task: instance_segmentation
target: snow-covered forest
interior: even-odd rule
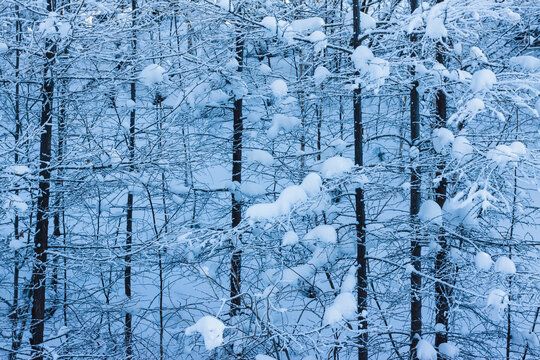
[[[347,360],[540,359],[540,4],[539,0],[112,0],[0,0],[0,358],[12,360],[93,359],[124,360],[231,359],[256,360]]]

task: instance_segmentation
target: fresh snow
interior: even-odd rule
[[[315,196],[316,195],[320,193],[322,185],[322,180],[320,176],[316,173],[309,173],[304,179],[300,185],[304,190],[309,197]]]
[[[488,60],[486,56],[481,49],[475,46],[472,46],[470,50],[471,58],[481,63],[488,63]]]
[[[315,53],[321,53],[327,47],[328,43],[326,36],[323,32],[322,32],[318,30],[312,33],[308,38],[308,40],[314,44],[314,49]]]
[[[435,201],[431,200],[427,200],[422,203],[419,211],[418,216],[420,220],[424,223],[429,224],[431,223],[442,227],[442,211],[439,205]]]
[[[325,310],[323,319],[325,324],[335,325],[343,320],[347,320],[355,318],[356,308],[356,299],[354,295],[350,292],[343,292],[338,295],[335,299],[332,305]]]
[[[426,36],[430,38],[435,40],[439,40],[442,38],[447,37],[448,33],[448,32],[444,24],[443,19],[442,19],[438,17],[436,18],[428,19],[426,27]]]
[[[459,347],[455,344],[451,342],[444,342],[446,343],[441,343],[438,348],[440,354],[441,354],[447,359],[454,359],[458,357],[459,353]]]
[[[321,168],[321,172],[324,178],[331,178],[340,176],[346,172],[350,172],[354,165],[353,160],[339,156],[335,156],[328,159],[323,163]]]
[[[319,225],[313,229],[308,232],[304,237],[303,241],[318,241],[329,244],[336,243],[337,239],[337,234],[335,228],[330,225]]]
[[[280,79],[276,79],[278,80],[273,81],[270,85],[271,90],[275,98],[284,98],[287,94],[288,93],[288,89],[287,85],[284,80]]]
[[[491,70],[487,69],[484,69],[477,71],[473,74],[470,87],[473,92],[480,92],[484,91],[491,90],[493,86],[497,81],[497,77]]]
[[[532,72],[540,71],[540,59],[537,58],[533,56],[527,55],[522,55],[524,56],[519,56],[510,58],[509,61],[510,65],[522,69],[523,71]]]
[[[459,160],[463,160],[469,155],[473,153],[473,148],[469,141],[466,137],[462,136],[456,136],[452,145],[452,155],[455,159]]]
[[[500,256],[496,261],[494,266],[494,270],[497,272],[509,275],[515,274],[516,272],[516,268],[514,263],[512,260],[505,256]]]
[[[281,245],[283,246],[294,245],[299,242],[299,238],[295,231],[287,231],[283,236]]]
[[[454,135],[449,129],[445,128],[438,128],[433,131],[432,136],[432,141],[434,148],[437,153],[443,153],[447,147],[453,143],[454,139]]]
[[[313,77],[316,84],[318,85],[325,81],[327,77],[331,75],[330,71],[325,67],[321,65],[318,65],[314,71],[314,73]]]
[[[477,269],[479,270],[486,271],[490,269],[493,263],[492,259],[490,255],[484,252],[478,252],[475,256],[474,261]]]
[[[139,75],[139,79],[142,83],[148,87],[152,87],[164,81],[164,74],[167,72],[164,68],[157,64],[150,64],[141,71]]]
[[[319,17],[310,17],[312,18],[301,19],[292,21],[290,25],[293,31],[300,33],[310,33],[318,30],[322,30],[325,23],[323,19]]]
[[[419,360],[436,360],[437,358],[437,352],[433,346],[427,341],[423,339],[420,339],[417,345],[416,350],[417,352],[417,356]]]
[[[247,151],[246,156],[246,161],[249,163],[256,163],[260,164],[264,166],[270,166],[274,164],[275,160],[273,156],[268,152],[263,150],[258,149],[255,149]]]
[[[223,333],[225,326],[223,322],[216,318],[212,316],[205,316],[200,319],[193,325],[189,327],[185,330],[185,333],[188,337],[196,332],[200,333],[203,337],[205,346],[208,351],[212,350],[217,347],[221,346],[223,343]]]
[[[267,136],[271,139],[276,138],[280,130],[282,130],[285,132],[289,132],[299,125],[300,125],[300,120],[294,116],[290,116],[282,114],[275,114],[273,117],[272,123],[270,127],[267,132]]]

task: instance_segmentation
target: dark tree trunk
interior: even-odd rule
[[[417,216],[420,208],[421,200],[421,170],[419,166],[412,164],[411,168],[410,193],[411,240],[411,263],[415,271],[411,272],[411,302],[410,306],[411,316],[411,332],[410,355],[410,359],[417,359],[416,348],[418,342],[422,334],[422,300],[420,292],[422,284],[421,271],[421,248],[418,231],[418,220]],[[412,146],[419,146],[420,132],[420,102],[418,90],[418,81],[414,79],[410,93],[410,134]],[[413,13],[418,6],[418,0],[410,0],[410,8]],[[411,37],[412,47],[412,56],[416,56],[416,49],[413,47],[417,37],[413,34]],[[415,76],[414,70],[411,68],[411,77]],[[417,161],[417,159],[413,159],[413,163]]]
[[[14,256],[13,291],[13,296],[12,307],[10,316],[12,323],[12,340],[11,351],[9,355],[10,360],[15,359],[16,355],[21,343],[22,333],[22,329],[18,329],[19,321],[19,270],[20,265],[19,260],[19,252],[15,249]],[[21,130],[20,105],[20,84],[19,84],[20,54],[19,45],[16,50],[15,69],[16,84],[15,85],[15,127],[16,125],[14,140],[15,145],[17,148]],[[20,44],[22,31],[22,23],[20,19],[20,14],[19,5],[15,5],[15,11],[17,15],[17,20],[15,24],[16,28],[16,40],[17,44]],[[17,239],[21,238],[21,235],[19,227],[19,218],[17,214],[14,219],[14,238]],[[19,154],[17,149],[14,153],[14,160],[15,164],[19,164]]]
[[[233,118],[233,151],[232,174],[232,183],[239,186],[241,182],[242,168],[242,145],[243,123],[243,99],[235,99],[234,105]],[[242,257],[241,251],[233,243],[233,252],[231,260],[230,287],[231,304],[230,315],[235,315],[239,311],[241,304],[241,290],[240,283],[241,279]],[[231,195],[232,201],[232,228],[234,229],[240,224],[242,216],[242,205],[234,191]],[[243,63],[244,41],[239,34],[236,39],[236,59],[239,65],[237,71],[238,73],[242,73]],[[237,238],[237,243],[241,243],[241,234],[236,234]]]
[[[131,252],[133,236],[133,193],[129,191],[127,197],[126,224],[125,264],[124,284],[125,296],[130,302],[132,294],[132,288],[131,279],[132,273],[131,260],[132,262]],[[128,143],[129,160],[131,172],[135,169],[135,129],[136,111],[134,107],[130,113],[130,123]],[[132,322],[132,315],[128,310],[125,314],[125,332],[124,336],[125,346],[125,356],[126,360],[131,360],[133,357],[133,350],[132,339],[133,335]],[[137,0],[131,0],[132,10],[132,24],[133,30],[131,42],[132,52],[132,63],[134,72],[135,58],[137,50],[136,25]],[[130,85],[130,99],[135,102],[136,98],[136,84],[134,80]]]
[[[359,332],[358,341],[358,360],[368,360],[368,350],[367,346],[368,338],[368,326],[366,314],[367,310],[367,293],[368,289],[367,274],[366,243],[366,226],[365,205],[364,190],[359,186],[355,191],[356,236],[357,236],[356,245],[357,281],[357,297],[358,327]],[[361,88],[357,87],[353,93],[354,131],[354,141],[355,165],[363,167],[363,124],[362,117]],[[360,18],[360,11],[364,9],[363,3],[361,8],[358,0],[353,0],[353,47],[356,48],[361,45],[359,39],[361,29]]]
[[[437,349],[440,344],[447,342],[448,338],[447,336],[449,313],[449,299],[450,295],[448,286],[441,282],[449,283],[450,265],[448,259],[448,243],[445,235],[442,228],[438,239],[440,249],[436,255],[434,274],[437,281],[435,284],[435,303],[436,309],[435,322],[444,326],[444,331],[435,333],[435,346]],[[445,90],[441,88],[436,92],[436,119],[435,128],[441,128],[446,127],[447,119],[447,102]],[[442,208],[446,199],[447,191],[447,179],[443,176],[446,163],[440,158],[437,167],[436,177],[440,180],[436,189],[436,202]],[[444,66],[444,45],[441,39],[436,46],[436,61]],[[439,352],[438,359],[443,359]],[[437,0],[438,4],[443,0]]]
[[[32,281],[33,297],[30,333],[31,331],[32,360],[43,360],[44,356],[43,349],[45,304],[46,296],[45,286],[48,239],[50,185],[50,171],[52,128],[54,81],[52,69],[56,53],[56,45],[52,39],[47,39],[45,43],[45,52],[44,79],[42,93],[42,107],[40,123],[41,128],[40,143],[40,164],[37,205],[36,224],[36,229],[34,237],[34,253],[35,257],[33,266]],[[47,0],[47,12],[54,12],[54,0]]]

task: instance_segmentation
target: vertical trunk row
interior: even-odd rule
[[[40,142],[40,163],[37,205],[36,224],[34,239],[34,261],[32,277],[32,284],[33,294],[30,333],[31,331],[32,360],[43,360],[44,356],[43,349],[45,302],[46,294],[45,290],[48,237],[50,185],[50,172],[52,124],[54,85],[53,69],[56,53],[56,46],[53,39],[49,38],[45,42],[45,62],[43,71],[44,77],[42,92],[42,106],[40,124],[41,129]],[[49,13],[54,11],[54,0],[47,0],[47,9]]]
[[[435,346],[437,350],[440,344],[447,342],[448,319],[449,311],[449,287],[440,281],[448,282],[449,269],[448,254],[448,245],[446,237],[442,229],[441,230],[438,240],[440,248],[436,255],[434,274],[437,281],[435,284],[435,304],[436,308],[435,319],[435,323],[444,325],[444,331],[436,333],[435,340]],[[446,93],[442,87],[436,92],[436,119],[435,128],[441,128],[446,127],[447,119],[447,104]],[[443,175],[446,164],[441,158],[437,165],[436,177],[440,180],[435,191],[435,199],[438,205],[442,208],[446,199],[447,187],[447,180]],[[444,56],[444,45],[441,39],[436,46],[436,61],[443,65],[445,61]],[[440,353],[438,353],[438,359],[442,359]],[[444,0],[437,0],[438,4]]]
[[[132,294],[131,275],[132,270],[131,265],[131,252],[133,232],[133,193],[128,190],[127,200],[126,221],[125,268],[124,281],[125,295],[130,302]],[[136,111],[134,106],[130,113],[130,123],[128,145],[130,171],[133,171],[135,167],[135,127]],[[130,360],[133,358],[132,337],[132,315],[129,311],[125,313],[125,356],[126,360]],[[137,51],[136,22],[137,0],[131,0],[132,14],[132,37],[131,41],[132,59],[132,71],[135,72],[135,56]],[[136,99],[136,83],[134,77],[130,85],[130,98],[134,103]]]
[[[355,191],[356,242],[357,284],[357,307],[359,327],[358,346],[358,360],[367,360],[368,356],[368,352],[367,343],[368,339],[367,306],[367,271],[366,248],[366,224],[364,190],[358,186]],[[354,131],[354,146],[355,164],[359,167],[363,167],[363,129],[361,95],[361,88],[357,87],[353,93]],[[359,0],[353,0],[353,47],[356,48],[361,45],[359,39],[360,33],[360,7]]]
[[[237,186],[241,184],[242,166],[242,147],[243,117],[242,113],[243,102],[242,98],[237,98],[234,103],[233,118],[233,151],[232,174],[232,182]],[[231,315],[236,315],[241,305],[241,290],[240,286],[242,261],[241,254],[241,250],[236,248],[233,243],[233,252],[231,260],[230,286],[231,306]],[[241,237],[240,233],[234,235],[234,229],[240,224],[242,216],[242,209],[241,202],[237,197],[236,193],[232,192],[231,196],[232,200],[232,220],[233,236],[237,236],[237,243],[240,243]],[[239,65],[237,71],[239,74],[242,72],[243,62],[244,42],[239,33],[235,40],[236,50],[236,59]]]
[[[422,284],[421,271],[421,248],[417,226],[418,222],[417,216],[420,208],[421,200],[421,168],[411,163],[410,194],[411,240],[411,264],[415,270],[411,274],[411,301],[410,305],[411,317],[411,332],[410,355],[410,359],[417,359],[416,346],[422,334],[422,300],[420,292]],[[420,132],[420,102],[418,90],[418,81],[414,79],[410,93],[410,137],[412,146],[419,146]],[[413,34],[411,37],[412,47],[412,57],[416,56],[416,51],[414,43],[417,37]],[[418,6],[418,0],[410,0],[411,14]],[[415,74],[413,68],[410,75],[414,78]],[[412,160],[414,163],[417,159]]]

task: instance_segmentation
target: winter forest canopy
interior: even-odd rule
[[[540,3],[536,0],[40,0],[1,0],[0,13],[0,355],[6,359],[145,359],[346,360],[540,359]]]

